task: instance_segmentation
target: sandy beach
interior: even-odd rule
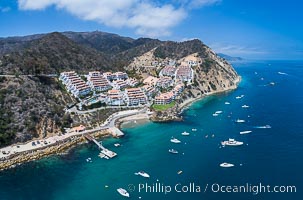
[[[150,114],[152,113],[146,114],[148,113],[141,113],[139,114],[138,114],[126,117],[119,119],[119,127],[124,128],[131,128],[136,126],[140,124],[143,124],[149,122]]]

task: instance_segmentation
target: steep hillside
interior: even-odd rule
[[[144,38],[134,39],[104,32],[78,33],[72,32],[42,34],[23,37],[0,38],[0,75],[9,74],[14,76],[0,77],[0,147],[14,142],[30,140],[34,137],[44,137],[61,132],[64,127],[70,126],[74,122],[81,122],[81,118],[64,115],[64,107],[69,103],[76,102],[64,90],[56,77],[52,75],[67,70],[75,70],[81,73],[86,73],[91,70],[114,71],[125,69],[137,77],[146,74],[156,75],[163,66],[172,60],[179,63],[188,56],[195,56],[199,61],[199,65],[193,68],[195,72],[195,82],[186,88],[182,97],[178,99],[175,109],[178,113],[178,106],[189,98],[202,96],[209,93],[223,91],[236,87],[238,76],[232,67],[225,60],[220,58],[199,40],[195,40],[183,42],[162,41],[154,39]],[[101,114],[106,117],[111,111]],[[147,65],[157,63],[154,68]],[[158,113],[160,117],[164,113]]]
[[[26,141],[34,137],[42,137],[51,134],[56,131],[60,132],[63,127],[69,126],[72,121],[63,111],[64,105],[73,101],[70,98],[60,87],[56,79],[48,77],[41,77],[22,76],[18,77],[0,77],[0,84],[0,146],[8,144],[12,142],[21,142]]]
[[[18,72],[22,74],[44,74],[57,73],[63,70],[68,70],[72,69],[82,71],[93,69],[104,69],[109,68],[109,62],[106,56],[94,49],[82,46],[77,44],[71,40],[59,33],[50,33],[36,40],[33,40],[26,44],[26,48],[12,52],[0,57],[1,63],[1,69],[0,73],[10,73],[10,74]]]

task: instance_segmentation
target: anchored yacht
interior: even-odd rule
[[[271,128],[271,126],[270,125],[266,125],[264,126],[255,126],[254,128],[264,129]]]
[[[245,123],[245,120],[238,119],[234,122],[239,123]]]
[[[191,134],[185,131],[180,134],[184,136],[189,136]]]
[[[173,138],[169,140],[173,143],[181,143],[181,141],[175,138]]]
[[[223,162],[225,163],[221,163],[220,166],[221,167],[227,168],[232,167],[234,167],[234,164]]]
[[[176,154],[178,154],[178,151],[174,149],[169,149],[169,151],[168,149],[169,153]]]
[[[139,175],[143,177],[148,178],[150,177],[148,173],[147,175],[147,173],[143,171],[138,171],[140,172],[135,173],[135,175]]]
[[[129,193],[124,189],[122,188],[118,188],[117,190],[119,194],[120,194],[125,197],[130,197]]]
[[[247,134],[253,132],[251,131],[241,131],[240,134]]]
[[[227,141],[222,141],[221,143],[224,147],[225,145],[228,146],[238,146],[243,145],[243,142],[237,141],[234,139],[229,138],[229,140]]]

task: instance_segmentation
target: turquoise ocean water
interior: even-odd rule
[[[125,199],[116,192],[117,188],[122,187],[130,191],[130,199],[204,199],[215,200],[224,198],[236,200],[251,199],[265,200],[272,199],[278,200],[283,199],[297,200],[302,199],[303,189],[302,171],[303,167],[303,125],[302,121],[303,105],[302,81],[303,73],[303,62],[293,61],[260,61],[247,63],[234,63],[235,68],[242,77],[242,82],[237,90],[230,92],[206,98],[191,105],[183,114],[184,122],[158,123],[146,123],[132,128],[122,129],[127,135],[121,139],[104,139],[104,145],[118,153],[117,157],[111,160],[99,159],[96,146],[89,144],[82,145],[70,151],[67,155],[50,157],[45,159],[24,164],[13,169],[0,172],[0,199],[7,200],[42,200]],[[296,193],[285,193],[264,192],[256,194],[256,187],[250,192],[217,192],[219,186],[260,185],[268,186],[296,186]],[[220,141],[232,138],[244,142],[244,146],[220,148]],[[150,174],[151,178],[147,179],[133,174],[141,169]],[[167,188],[171,187],[172,192],[154,192],[159,185]],[[223,162],[228,162],[236,165],[232,168],[222,168],[218,165]],[[182,144],[174,144],[169,141],[172,136],[181,140]],[[178,150],[180,154],[174,155],[167,152],[171,148]],[[218,116],[213,118],[212,113],[220,110],[224,112]],[[184,186],[182,190],[192,190],[193,192],[175,192],[175,184],[178,191]],[[256,126],[271,125],[271,129],[260,129]],[[240,135],[239,131],[252,130],[250,134]],[[243,119],[247,122],[242,124],[233,122],[237,119]],[[190,132],[190,136],[180,136],[183,131]],[[93,158],[91,163],[85,162],[88,157]],[[118,141],[122,147],[113,147]],[[245,109],[241,106],[245,104],[251,107]],[[240,99],[234,98],[241,95],[245,96]],[[176,173],[182,169],[181,175]],[[231,102],[227,106],[224,102]],[[146,186],[151,186],[146,191]]]

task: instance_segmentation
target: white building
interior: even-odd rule
[[[123,92],[122,92],[119,90],[112,89],[107,92],[108,101],[108,105],[118,106],[126,104],[125,103],[123,99]]]
[[[89,75],[87,77],[88,81],[87,84],[93,89],[91,90],[100,91],[105,91],[111,88],[109,81],[99,72],[97,71],[93,71],[95,72],[89,72]]]
[[[176,80],[181,80],[182,82],[186,81],[188,82],[192,82],[194,77],[194,72],[190,66],[181,66],[177,68],[176,75]]]
[[[90,93],[91,89],[74,71],[69,71],[71,72],[63,72],[61,73],[59,78],[65,86],[68,92],[69,92],[76,97],[79,97],[84,96]]]
[[[159,78],[156,84],[157,87],[166,88],[167,88],[173,85],[173,79],[171,77],[165,76],[163,76]]]
[[[128,88],[124,91],[126,91],[126,94],[128,105],[140,105],[140,104],[142,105],[147,103],[147,98],[143,91],[139,88]]]

